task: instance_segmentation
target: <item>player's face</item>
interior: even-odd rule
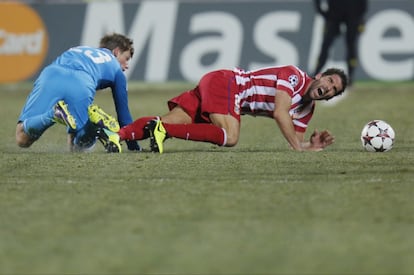
[[[119,62],[123,71],[127,70],[129,67],[129,61],[131,58],[131,54],[129,50],[122,52],[119,49],[118,51],[114,51],[114,54]]]
[[[333,97],[339,93],[343,88],[342,81],[339,75],[335,74],[322,76],[323,75],[319,74],[315,76],[314,82],[310,86],[307,94],[310,99],[315,100],[329,99]]]

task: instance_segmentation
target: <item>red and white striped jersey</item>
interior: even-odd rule
[[[265,116],[273,118],[273,112],[277,106],[277,102],[275,103],[275,95],[278,89],[288,93],[292,99],[291,107],[289,112],[291,116],[296,131],[305,132],[308,124],[313,114],[315,106],[315,102],[305,105],[302,102],[302,98],[312,79],[305,72],[294,66],[279,66],[275,67],[271,67],[250,71],[246,71],[238,69],[234,69],[236,83],[239,89],[236,101],[235,111],[242,115],[247,114],[255,116]]]

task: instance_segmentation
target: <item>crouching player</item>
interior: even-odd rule
[[[44,68],[35,82],[32,90],[28,97],[19,117],[16,129],[16,144],[23,148],[30,147],[46,130],[57,122],[67,125],[68,141],[71,151],[82,151],[92,148],[98,139],[102,142],[107,152],[121,152],[122,148],[117,133],[120,127],[130,124],[132,120],[128,105],[127,81],[123,72],[128,69],[128,64],[134,53],[133,40],[123,35],[115,33],[102,37],[99,48],[84,46],[74,47],[64,52],[51,64]],[[118,121],[101,110],[96,105],[92,105],[96,91],[107,87],[111,88]],[[128,150],[140,150],[139,144],[135,141],[127,141]]]

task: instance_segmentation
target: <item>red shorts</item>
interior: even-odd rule
[[[210,113],[228,114],[240,121],[240,114],[235,112],[235,104],[236,100],[235,96],[238,91],[234,73],[230,70],[221,70],[208,73],[202,77],[198,85],[194,89],[187,91],[168,101],[168,106],[170,110],[178,105],[183,108],[186,113],[190,115],[194,123],[211,123],[209,116]]]

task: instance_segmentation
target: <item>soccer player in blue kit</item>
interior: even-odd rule
[[[84,151],[95,145],[97,138],[102,142],[107,152],[121,152],[122,148],[116,133],[119,129],[133,121],[128,105],[127,81],[123,72],[128,69],[128,64],[134,53],[133,41],[124,35],[113,33],[105,36],[101,39],[99,48],[80,46],[69,49],[62,54],[51,64],[44,68],[35,82],[32,90],[28,97],[19,117],[16,129],[16,144],[23,148],[30,147],[46,130],[57,122],[67,126],[69,147],[71,151]],[[97,90],[106,88],[111,87],[118,120],[107,114],[96,105],[92,104]],[[142,150],[137,142],[127,141],[128,150]]]

